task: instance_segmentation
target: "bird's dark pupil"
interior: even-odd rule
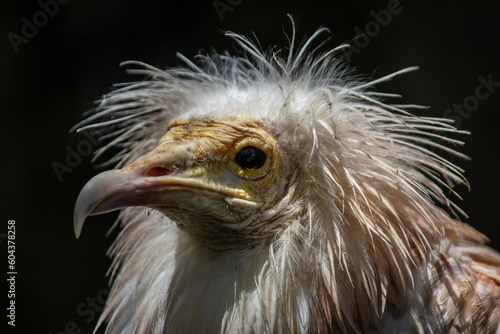
[[[235,161],[240,167],[246,170],[252,170],[257,169],[263,166],[266,160],[266,155],[263,151],[256,147],[251,146],[244,147],[236,154]]]

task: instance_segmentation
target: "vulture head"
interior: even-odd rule
[[[111,141],[96,153],[97,157],[112,147],[121,150],[111,162],[118,162],[117,168],[97,175],[87,183],[77,199],[74,218],[75,234],[79,237],[86,217],[123,208],[119,218],[122,229],[109,254],[115,258],[111,270],[112,290],[99,324],[107,323],[107,333],[388,333],[487,332],[498,329],[500,292],[500,255],[485,246],[485,236],[449,216],[459,211],[444,194],[455,184],[466,183],[460,169],[435,153],[438,149],[460,156],[443,144],[459,142],[446,136],[458,132],[448,120],[413,116],[409,111],[419,106],[389,104],[384,101],[396,95],[376,92],[374,86],[415,68],[409,68],[367,83],[356,79],[339,58],[345,45],[324,53],[310,49],[324,29],[319,30],[296,50],[293,35],[287,53],[274,49],[266,53],[241,35],[229,34],[242,50],[236,55],[225,54],[199,55],[194,63],[182,57],[185,67],[160,70],[137,62],[134,72],[146,76],[146,80],[122,86],[102,99],[96,113],[83,123],[81,130],[98,131]]]
[[[262,122],[243,113],[238,116],[179,118],[172,121],[164,128],[165,134],[159,141],[156,148],[120,170],[112,170],[96,176],[82,191],[82,198],[75,210],[75,228],[78,236],[86,215],[101,213],[129,206],[148,206],[162,213],[176,223],[179,228],[210,249],[223,251],[239,249],[243,250],[268,242],[280,230],[283,223],[276,217],[279,212],[279,204],[284,209],[288,208],[294,191],[290,189],[293,170],[290,160],[280,148],[274,138],[277,133],[270,134]]]

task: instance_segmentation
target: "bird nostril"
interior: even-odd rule
[[[172,172],[171,170],[163,167],[152,167],[147,171],[148,176],[162,176],[171,174]]]

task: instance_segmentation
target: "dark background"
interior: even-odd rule
[[[176,51],[192,59],[199,49],[232,50],[233,43],[222,32],[229,30],[249,36],[254,32],[263,46],[286,44],[283,31],[291,32],[287,12],[298,18],[298,36],[311,35],[320,25],[331,29],[330,48],[356,37],[355,26],[364,31],[368,22],[375,22],[372,10],[377,12],[388,9],[388,1],[280,1],[220,0],[230,6],[221,19],[210,0],[201,5],[191,1],[92,1],[72,0],[58,9],[16,53],[7,36],[10,31],[21,36],[24,16],[33,23],[33,15],[42,9],[36,1],[3,1],[0,10],[2,38],[0,45],[1,143],[1,235],[2,263],[6,262],[6,233],[8,219],[16,220],[16,333],[91,333],[105,298],[108,280],[105,275],[111,261],[105,254],[116,234],[105,236],[117,213],[89,218],[79,241],[74,238],[72,222],[73,205],[82,186],[100,170],[92,167],[89,155],[59,182],[52,166],[54,161],[65,164],[67,146],[74,148],[85,138],[68,132],[101,95],[109,91],[113,83],[137,80],[118,65],[124,60],[139,60],[162,68],[180,65]],[[499,9],[489,1],[442,1],[428,2],[402,0],[400,13],[391,16],[391,22],[380,29],[351,61],[360,73],[379,77],[409,66],[418,65],[422,69],[377,87],[381,91],[403,94],[401,102],[429,105],[431,109],[419,112],[420,115],[443,117],[446,111],[475,93],[479,75],[500,83]],[[459,137],[467,143],[459,150],[471,157],[470,161],[453,159],[465,172],[472,190],[460,186],[456,189],[464,199],[455,201],[470,217],[466,221],[490,237],[494,248],[500,249],[500,221],[498,217],[500,178],[498,159],[500,86],[474,110],[467,114],[447,113],[452,117],[459,117],[459,128],[472,131],[472,135]],[[2,308],[5,313],[7,288],[2,286]],[[2,325],[7,320],[2,313]]]

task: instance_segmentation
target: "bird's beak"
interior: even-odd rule
[[[74,215],[74,229],[76,237],[79,238],[86,216],[104,213],[124,207],[129,203],[140,201],[142,195],[144,199],[144,192],[141,192],[138,183],[138,178],[134,174],[120,170],[111,170],[97,175],[86,184],[79,195],[75,206]],[[131,197],[135,197],[136,201]]]
[[[97,175],[84,186],[77,199],[74,212],[74,228],[76,237],[79,237],[85,220],[88,216],[100,214],[131,206],[152,206],[157,205],[193,208],[193,194],[205,188],[203,182],[194,178],[184,177],[182,172],[177,172],[165,167],[165,156],[179,158],[179,154],[167,154],[163,151],[158,152],[156,150],[120,170],[110,170]],[[159,161],[158,156],[163,158],[162,163],[154,163]]]

